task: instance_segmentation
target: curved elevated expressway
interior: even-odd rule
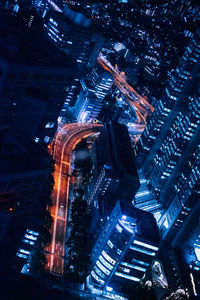
[[[102,125],[96,124],[85,124],[73,123],[71,124],[65,124],[62,128],[57,134],[55,139],[54,152],[53,156],[55,161],[55,169],[53,174],[55,183],[53,191],[51,196],[52,196],[53,205],[51,209],[51,214],[53,218],[52,235],[52,241],[50,245],[46,249],[46,255],[47,261],[46,268],[51,272],[57,274],[63,274],[64,268],[65,239],[67,222],[68,200],[69,187],[70,179],[69,175],[70,171],[70,166],[72,151],[77,143],[82,139],[95,133],[100,131]]]

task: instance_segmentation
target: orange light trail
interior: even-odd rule
[[[127,104],[133,109],[136,114],[137,118],[137,119],[134,125],[135,125],[136,136],[135,141],[136,143],[146,126],[146,118],[153,113],[154,109],[153,106],[150,105],[147,100],[142,97],[137,91],[133,89],[133,87],[128,84],[125,77],[125,73],[124,72],[120,72],[117,67],[113,67],[111,64],[101,52],[98,58],[98,61],[106,71],[110,72],[113,76],[115,80],[116,81],[114,81],[116,85],[124,95],[125,95]]]
[[[53,223],[51,231],[52,235],[52,241],[50,245],[46,249],[46,256],[47,260],[46,269],[53,273],[58,275],[62,275],[64,270],[65,243],[66,233],[68,202],[70,177],[65,175],[70,173],[70,169],[71,157],[72,151],[76,145],[81,139],[89,136],[99,131],[102,125],[98,124],[84,124],[74,123],[64,125],[57,133],[55,138],[53,142],[54,144],[54,152],[53,156],[55,161],[54,180],[54,188],[51,195],[53,204],[51,208],[51,214],[53,218]]]

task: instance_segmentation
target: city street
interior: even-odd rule
[[[75,146],[81,139],[93,134],[99,131],[102,125],[94,124],[81,124],[75,123],[65,125],[57,134],[55,141],[54,151],[53,155],[55,162],[54,179],[55,183],[54,188],[52,194],[52,199],[53,205],[51,209],[51,214],[53,218],[53,223],[51,231],[52,237],[52,241],[50,245],[46,249],[46,253],[47,263],[46,267],[50,272],[58,274],[63,274],[64,268],[65,239],[66,233],[67,212],[68,208],[68,198],[70,179],[70,167],[71,157],[72,151]]]

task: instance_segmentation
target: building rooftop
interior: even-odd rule
[[[100,169],[105,165],[108,168],[112,169],[114,174],[121,177],[125,173],[132,176],[138,177],[137,168],[136,170],[135,164],[134,153],[133,153],[129,136],[127,127],[125,125],[116,123],[116,122],[111,121],[105,124],[104,128],[101,133],[97,142],[98,156],[98,161]]]

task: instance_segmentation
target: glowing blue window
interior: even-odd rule
[[[120,225],[122,225],[124,229],[125,229],[130,232],[133,233],[133,230],[131,228],[128,222],[126,222],[126,225],[124,222],[126,221],[121,221],[119,220]],[[129,226],[129,227],[128,228],[128,226]],[[127,223],[128,223],[128,224],[127,224]]]
[[[131,268],[138,270],[142,272],[145,272],[146,270],[147,269],[136,265],[130,264],[126,262],[121,262],[121,265],[130,267]]]
[[[98,261],[97,260],[96,264],[100,269],[101,271],[102,269],[102,273],[103,271],[106,275],[110,275],[110,271],[106,268]]]
[[[197,260],[200,261],[200,248],[197,248],[197,246],[194,250]]]
[[[114,267],[110,264],[100,255],[99,260],[110,270],[114,269],[112,268]]]
[[[30,253],[30,251],[22,249],[19,249],[19,252],[29,255]]]
[[[53,128],[55,124],[55,122],[47,122],[45,126],[45,128]]]
[[[122,252],[122,250],[118,249],[117,248],[117,253],[119,256]]]
[[[29,229],[27,229],[27,233],[28,233],[38,236],[40,234],[37,232],[33,231]]]
[[[43,141],[46,143],[48,143],[50,139],[50,137],[46,136],[45,136]]]
[[[136,247],[135,247],[131,245],[130,244],[130,249],[135,251],[143,253],[151,256],[155,256],[157,254],[154,252],[150,251]]]
[[[117,230],[121,233],[122,231],[122,229],[118,224],[115,226]]]
[[[37,241],[37,237],[33,235],[25,234],[25,238],[30,239],[35,241],[36,239]]]
[[[20,253],[17,252],[16,255],[19,257],[26,259],[27,257],[27,255]]]
[[[147,244],[143,242],[136,240],[134,240],[133,243],[139,245],[140,246],[144,246],[146,248],[151,249],[157,251],[159,248],[155,246]]]
[[[34,245],[35,242],[33,241],[31,241],[27,239],[23,239],[23,242],[31,245]]]
[[[108,261],[113,265],[115,265],[116,261],[113,259],[112,259],[103,249],[102,254],[107,261]]]
[[[113,291],[113,288],[108,286],[106,288],[107,291]]]
[[[91,273],[91,275],[94,279],[95,277],[95,281],[96,280],[102,285],[106,282],[103,280],[98,276],[97,275],[93,270]]]
[[[106,277],[106,276],[95,264],[94,269],[95,273],[101,277],[103,279],[107,278]]]
[[[115,275],[121,277],[134,281],[138,282],[141,280],[139,278],[129,275],[118,272],[115,272]]]
[[[107,243],[108,244],[111,249],[112,249],[114,245],[113,244],[109,239]]]

